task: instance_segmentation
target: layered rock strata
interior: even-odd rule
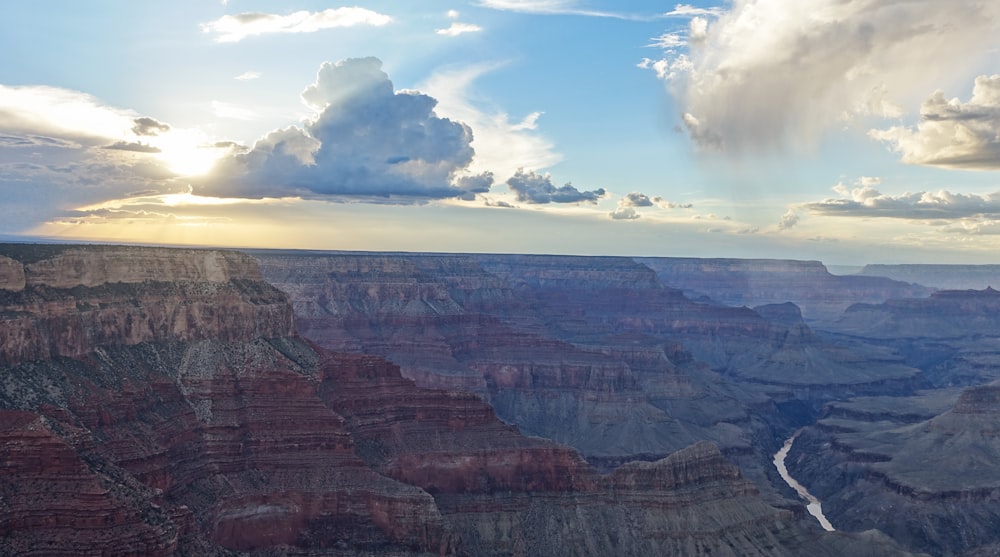
[[[913,550],[943,555],[987,554],[1000,543],[995,525],[1000,521],[1000,438],[997,419],[1000,414],[1000,386],[994,384],[965,389],[957,398],[953,391],[928,392],[914,398],[893,400],[865,399],[831,405],[828,416],[800,435],[786,464],[795,476],[808,483],[810,490],[822,499],[825,512],[835,525],[846,528],[876,527]]]
[[[296,336],[285,294],[262,282],[254,262],[242,254],[144,248],[75,248],[5,246],[8,255],[23,257],[24,286],[7,290],[4,309],[4,366],[0,397],[6,460],[22,464],[6,469],[1,515],[3,554],[29,554],[41,547],[44,554],[220,554],[276,548],[303,548],[319,554],[369,548],[373,553],[452,553],[451,542],[432,497],[421,489],[382,477],[359,459],[342,418],[318,397],[318,353]]]
[[[284,296],[260,280],[252,264],[238,254],[164,249],[5,246],[6,258],[21,262],[24,284],[17,278],[16,265],[6,264],[3,314],[5,335],[0,392],[0,445],[6,467],[0,479],[0,553],[14,555],[235,555],[643,555],[664,552],[698,555],[835,555],[863,547],[856,539],[831,537],[808,527],[791,512],[768,505],[713,444],[699,443],[654,463],[627,465],[605,477],[593,471],[573,449],[546,440],[524,437],[472,394],[422,389],[400,375],[398,367],[377,357],[328,353],[297,336]],[[656,358],[632,354],[637,366],[655,367]],[[150,262],[140,266],[116,260],[135,256]],[[878,554],[900,554],[889,545],[878,545]]]

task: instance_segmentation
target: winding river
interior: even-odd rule
[[[807,502],[807,511],[816,518],[820,525],[827,531],[836,531],[822,511],[821,501],[814,496],[803,486],[790,475],[785,464],[785,460],[794,442],[801,430],[800,430],[787,439],[782,447],[774,456],[773,463],[783,480],[803,499]]]

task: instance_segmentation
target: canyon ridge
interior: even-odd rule
[[[1000,355],[998,297],[991,288],[958,291],[873,274],[834,276],[819,262],[559,256],[232,251],[116,246],[0,244],[0,443],[5,464],[0,480],[0,553],[15,555],[915,555],[988,555],[1000,545],[995,502],[1000,484],[994,418],[1000,411],[995,362]],[[836,532],[824,531],[772,465],[772,457],[796,431],[787,469],[820,500]],[[989,269],[970,269],[969,277],[989,276]],[[897,278],[920,270],[891,269]]]

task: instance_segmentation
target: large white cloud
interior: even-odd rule
[[[264,197],[349,198],[402,203],[453,197],[468,199],[489,189],[492,179],[489,174],[470,175],[466,170],[473,159],[472,132],[468,125],[437,116],[434,110],[437,101],[428,95],[407,91],[396,92],[376,57],[322,64],[315,82],[302,93],[303,100],[319,114],[302,128],[294,126],[273,132],[258,141],[249,152],[222,160],[213,175],[198,185],[199,193],[218,196],[259,198]]]
[[[913,92],[952,86],[990,56],[990,49],[1000,46],[1000,2],[917,0],[736,0],[717,20],[694,17],[684,38],[689,48],[675,48],[677,41],[658,41],[670,47],[662,60],[646,60],[643,65],[669,80],[679,103],[682,119],[692,138],[704,147],[735,153],[763,151],[812,143],[828,126],[862,115],[897,117],[903,109],[914,105]]]
[[[1000,219],[1000,192],[985,194],[968,194],[951,192],[946,190],[911,192],[894,195],[884,193],[876,188],[878,180],[862,179],[852,188],[839,183],[834,189],[841,197],[803,204],[798,207],[819,215],[864,218],[886,218],[923,221],[973,219]]]
[[[337,27],[349,27],[361,25],[378,26],[386,25],[393,20],[390,16],[359,7],[341,7],[334,9],[328,9],[318,12],[298,11],[286,15],[252,12],[224,16],[216,20],[202,25],[203,32],[216,34],[216,42],[238,42],[248,37],[266,34],[283,33],[307,33]]]
[[[45,86],[12,86],[0,85],[0,130],[12,134],[24,134],[76,140],[91,144],[126,139],[135,128],[141,131],[142,122],[137,121],[138,115],[133,111],[107,106],[91,95],[67,89]]]
[[[1000,75],[976,77],[971,99],[966,104],[955,98],[947,100],[942,91],[937,91],[923,103],[920,113],[920,121],[915,127],[897,126],[882,130],[874,130],[869,134],[874,138],[890,143],[894,149],[902,154],[902,160],[907,163],[970,169],[1000,169]]]

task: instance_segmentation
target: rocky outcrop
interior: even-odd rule
[[[144,248],[70,248],[18,246],[7,254],[20,257],[27,278],[23,290],[5,293],[3,313],[5,337],[0,402],[7,423],[5,448],[25,460],[4,477],[1,554],[19,554],[44,536],[46,554],[206,554],[291,548],[334,554],[365,549],[375,554],[453,554],[450,535],[431,496],[421,489],[380,476],[359,458],[343,419],[319,397],[319,354],[296,335],[285,295],[261,281],[253,261],[242,254]],[[155,281],[142,270],[147,266],[155,269]],[[63,280],[60,267],[74,278]],[[127,261],[138,256],[140,266]]]
[[[234,341],[294,335],[294,325],[285,295],[262,280],[253,260],[244,254],[206,250],[170,250],[157,248],[36,246],[9,244],[0,246],[0,253],[26,255],[18,274],[16,265],[7,263],[9,288],[0,291],[0,364],[65,357],[79,357],[102,345],[127,345],[170,340],[193,341],[208,339]],[[52,258],[35,259],[50,254]]]
[[[830,326],[830,330],[864,337],[885,339],[918,338],[952,339],[974,336],[1000,336],[1000,292],[990,288],[979,290],[939,291],[926,298],[905,298],[889,300],[881,304],[857,304],[849,308],[838,322]]]
[[[104,555],[112,547],[115,554],[162,556],[175,555],[183,531],[190,526],[191,516],[184,508],[169,509],[157,504],[158,495],[153,489],[138,482],[125,480],[114,471],[101,469],[85,461],[81,453],[94,446],[87,431],[51,421],[43,415],[27,411],[0,410],[0,450],[3,456],[3,468],[0,474],[0,552],[6,555]]]
[[[933,289],[880,276],[832,275],[821,262],[784,260],[755,259],[647,258],[642,257],[639,261],[655,270],[664,285],[681,290],[694,299],[703,296],[731,306],[753,306],[791,302],[800,307],[805,319],[824,322],[834,319],[847,308],[856,303],[879,303],[892,298],[927,296]]]
[[[1000,410],[1000,385],[972,387],[957,395],[946,392],[930,392],[908,399],[890,400],[866,399],[833,405],[827,417],[799,436],[786,463],[793,475],[823,501],[823,510],[837,528],[876,527],[911,549],[938,555],[962,555],[995,547],[1000,541],[995,525],[1000,518],[1000,440],[996,418]],[[921,420],[918,415],[936,411],[949,399],[953,406]],[[836,409],[847,405],[847,413]]]

